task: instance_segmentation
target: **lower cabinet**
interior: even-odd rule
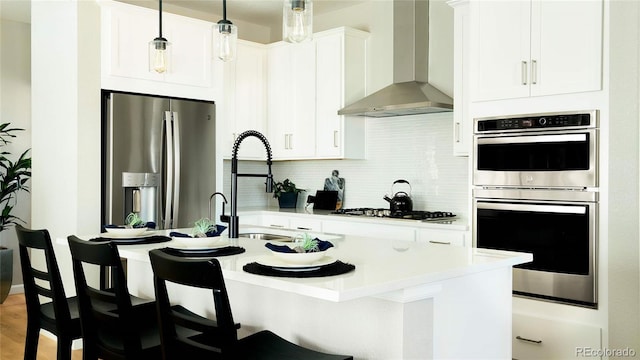
[[[378,224],[373,224],[356,222],[342,221],[324,220],[322,223],[322,232],[346,235],[363,236],[373,238],[380,238],[409,241],[415,241],[415,228],[402,226],[398,226]]]
[[[465,246],[465,238],[466,232],[461,231],[449,230],[423,229],[418,229],[416,232],[416,241],[421,242],[428,242],[433,244],[450,245],[461,246]]]
[[[595,326],[563,321],[546,319],[520,314],[513,314],[512,350],[514,359],[522,360],[533,359],[570,359],[574,358],[587,359],[601,359],[598,352],[602,349],[601,334],[601,329]]]
[[[337,220],[333,217],[327,217],[320,215],[313,215],[293,216],[275,212],[265,212],[261,214],[252,213],[240,215],[240,222],[242,226],[251,225],[263,226],[278,229],[286,229],[304,232],[321,232],[331,234],[361,236],[373,239],[388,239],[406,241],[428,242],[433,244],[442,245],[467,246],[467,231],[459,230],[435,229],[415,227],[407,224],[397,225],[345,220]]]

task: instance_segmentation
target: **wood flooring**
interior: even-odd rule
[[[24,358],[24,348],[27,319],[26,307],[24,294],[14,294],[9,296],[0,306],[0,360],[20,360]],[[56,360],[56,340],[41,334],[39,340],[37,356],[37,360]],[[72,360],[82,360],[82,350],[74,350],[72,353]]]

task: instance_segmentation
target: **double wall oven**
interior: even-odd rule
[[[598,111],[585,111],[521,115],[513,117],[478,118],[474,120],[473,199],[474,243],[479,248],[499,249],[534,253],[534,262],[514,267],[513,290],[518,295],[597,308],[597,285],[598,177]]]

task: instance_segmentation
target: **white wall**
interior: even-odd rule
[[[33,135],[32,222],[33,227],[49,229],[52,239],[65,238],[69,235],[94,233],[100,229],[100,44],[100,15],[97,3],[90,1],[75,0],[71,1],[37,1],[32,3],[31,31],[32,35],[32,123]],[[72,279],[69,248],[61,245],[56,252],[64,280]],[[73,281],[66,281],[66,291],[74,294]]]
[[[640,211],[639,173],[640,151],[638,140],[640,131],[640,74],[638,66],[640,58],[640,28],[637,23],[640,16],[640,4],[636,2],[612,1],[610,5],[612,19],[610,26],[612,39],[609,45],[610,59],[610,82],[611,86],[609,98],[610,107],[609,164],[609,187],[608,240],[609,271],[608,275],[609,301],[609,347],[616,349],[633,348],[636,352],[636,357],[640,357],[640,235],[639,227]]]
[[[10,122],[12,127],[25,129],[25,131],[18,133],[18,137],[14,138],[11,144],[3,146],[3,150],[12,153],[11,159],[15,160],[22,152],[31,147],[31,99],[30,32],[30,24],[3,19],[0,23],[0,123]],[[17,238],[13,227],[2,232],[0,239],[0,245],[14,249],[13,276],[13,288],[23,283],[19,259]],[[12,214],[25,221],[24,226],[29,226],[30,222],[31,205],[30,194],[26,192],[21,192],[17,194],[18,201]]]

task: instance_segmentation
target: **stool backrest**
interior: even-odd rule
[[[149,254],[154,274],[154,282],[163,350],[169,359],[178,354],[189,354],[196,357],[213,356],[218,353],[223,356],[234,347],[237,342],[237,329],[233,319],[229,300],[220,264],[217,259],[197,259],[180,257],[168,254],[161,249],[152,250]],[[172,309],[170,296],[167,287],[167,283],[173,283],[186,286],[212,290],[215,309],[216,321],[203,321],[202,317],[186,315],[182,312]],[[204,333],[203,342],[197,343],[190,339],[180,336],[176,330],[176,326],[184,327]],[[215,343],[215,347],[210,346]]]
[[[110,241],[102,241],[98,242],[82,240],[73,235],[68,237],[72,258],[74,276],[80,309],[80,317],[83,329],[84,344],[88,343],[100,349],[101,354],[106,352],[116,358],[125,354],[129,358],[140,358],[142,349],[140,335],[136,332],[135,317],[126,281],[123,265],[116,245]],[[92,264],[104,268],[109,268],[112,275],[113,287],[109,289],[102,289],[100,285],[93,285],[87,282],[87,270]]]
[[[58,265],[49,232],[45,229],[41,230],[35,230],[27,229],[18,224],[15,227],[18,239],[21,267],[25,292],[25,298],[28,316],[47,316],[40,313],[40,305],[47,302],[52,301],[55,319],[50,319],[56,321],[56,326],[62,328],[69,326],[70,318],[70,313],[68,304]],[[36,251],[40,251],[44,254],[45,264],[45,268],[35,268],[31,260]]]

